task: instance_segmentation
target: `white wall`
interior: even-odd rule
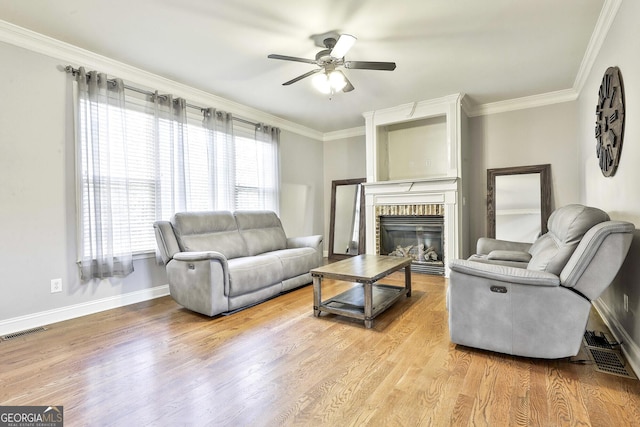
[[[640,12],[640,1],[626,0],[622,3],[578,99],[578,152],[581,199],[585,204],[598,207],[608,212],[613,219],[628,220],[640,228],[640,193],[638,189],[640,178],[640,82],[640,30],[637,23]],[[618,277],[599,300],[598,306],[609,323],[626,343],[625,349],[632,351],[631,358],[637,373],[640,366],[640,265],[637,261],[640,256],[640,233],[636,232],[630,251]],[[611,66],[620,66],[625,92],[625,133],[620,164],[614,177],[605,178],[600,171],[595,153],[595,140],[594,136],[596,99],[602,77],[606,69]],[[629,312],[624,311],[623,294],[629,296]]]
[[[73,125],[72,106],[70,100],[71,82],[68,75],[58,69],[67,62],[9,44],[0,42],[0,56],[4,64],[0,69],[0,181],[0,303],[0,335],[73,316],[154,297],[167,292],[164,267],[157,265],[154,256],[134,260],[135,272],[127,277],[81,283],[76,264],[76,228]],[[281,177],[285,194],[281,211],[284,228],[293,235],[306,234],[324,234],[324,187],[322,162],[323,148],[320,141],[284,130],[281,134]],[[63,278],[63,293],[50,294],[50,279]],[[307,197],[302,210],[289,196],[303,194]],[[195,90],[198,104],[206,96]]]
[[[471,180],[469,184],[470,213],[470,231],[471,249],[475,249],[475,243],[479,237],[486,236],[486,221],[487,169],[551,163],[552,208],[580,201],[580,184],[578,180],[578,162],[577,155],[578,145],[576,136],[577,118],[577,102],[566,102],[546,106],[484,116],[473,117],[469,119],[470,157]]]
[[[323,145],[324,161],[323,169],[324,179],[324,238],[325,255],[328,250],[329,240],[329,231],[332,181],[356,178],[366,178],[366,150],[365,135],[327,141]]]
[[[323,178],[323,142],[314,139],[298,135],[292,132],[282,131],[280,144],[281,156],[281,198],[280,215],[286,235],[290,237],[323,234],[328,242],[324,229],[324,192],[325,188]]]

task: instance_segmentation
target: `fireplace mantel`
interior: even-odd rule
[[[365,193],[372,196],[376,196],[377,204],[411,204],[416,203],[421,204],[438,203],[445,204],[445,197],[453,196],[452,192],[458,192],[458,178],[437,178],[435,179],[425,179],[405,180],[385,181],[364,183]],[[415,198],[415,202],[410,200]]]

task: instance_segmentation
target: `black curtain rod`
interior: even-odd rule
[[[124,88],[144,95],[151,96],[156,95],[156,92],[154,92],[125,84],[124,83]],[[256,126],[259,124],[248,120],[234,116],[232,114],[232,120],[244,123],[252,126]],[[79,69],[73,67],[69,65],[63,69],[74,76],[78,75]],[[199,106],[192,104],[186,103],[186,106],[190,108],[199,110],[203,112],[209,108]]]

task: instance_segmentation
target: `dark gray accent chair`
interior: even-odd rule
[[[160,254],[166,266],[170,292],[174,300],[188,309],[209,316],[231,311],[255,304],[295,288],[313,282],[309,270],[322,265],[322,236],[318,235],[302,237],[287,238],[280,220],[273,211],[213,211],[176,213],[170,221],[158,221],[153,225]]]
[[[509,242],[483,238],[478,243],[478,253],[467,260],[455,260],[450,263],[450,274],[447,301],[451,342],[458,344],[508,354],[528,357],[552,359],[575,356],[579,351],[589,315],[592,300],[598,298],[614,279],[627,255],[635,227],[629,222],[611,221],[608,215],[600,209],[578,205],[569,205],[553,211],[548,221],[548,232],[540,237],[532,244]]]

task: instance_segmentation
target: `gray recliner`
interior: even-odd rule
[[[548,221],[548,232],[531,244],[500,241],[493,239],[481,239],[478,244],[479,253],[466,260],[455,260],[450,263],[451,270],[447,298],[451,342],[462,345],[514,355],[550,359],[573,356],[578,353],[587,322],[592,300],[596,299],[613,280],[626,257],[631,242],[634,225],[623,221],[611,221],[606,213],[596,208],[579,205],[568,205],[553,212]]]

